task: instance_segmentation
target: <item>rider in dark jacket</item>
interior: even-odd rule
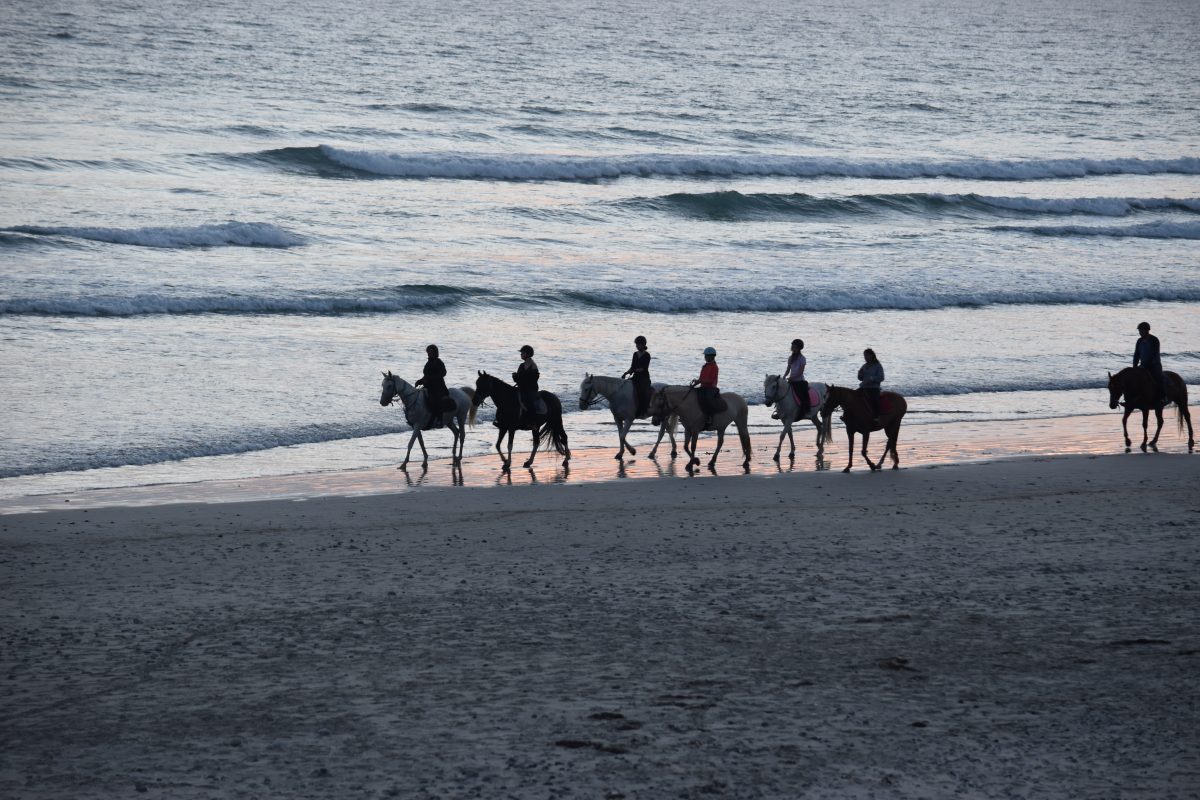
[[[533,360],[534,350],[530,345],[523,345],[519,352],[522,358],[522,362],[512,376],[517,388],[522,410],[522,420],[537,413],[539,388],[538,383],[540,375],[537,364]]]
[[[443,413],[447,410],[449,395],[449,391],[445,381],[447,370],[439,355],[439,351],[437,345],[431,344],[426,349],[428,358],[423,370],[423,376],[414,384],[425,388],[430,414],[434,427],[441,427],[443,423]]]
[[[635,417],[640,417],[646,414],[652,394],[652,389],[649,371],[651,356],[647,349],[647,339],[639,334],[634,340],[636,351],[633,355],[630,368],[621,377],[631,376],[636,400]]]
[[[1150,323],[1142,322],[1137,326],[1140,336],[1136,344],[1132,362],[1134,367],[1140,366],[1150,372],[1154,380],[1155,402],[1161,400],[1165,389],[1162,369],[1159,339],[1150,333]]]

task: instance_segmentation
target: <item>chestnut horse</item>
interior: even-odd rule
[[[1128,434],[1127,421],[1134,410],[1142,411],[1143,441],[1139,447],[1146,452],[1147,447],[1157,450],[1157,442],[1163,426],[1162,412],[1165,405],[1172,402],[1176,404],[1178,429],[1181,434],[1186,421],[1189,451],[1194,450],[1194,437],[1188,404],[1186,384],[1176,372],[1163,371],[1166,392],[1165,396],[1155,391],[1153,375],[1147,370],[1137,367],[1128,367],[1115,374],[1109,373],[1108,389],[1110,396],[1110,409],[1117,409],[1122,394],[1125,398],[1125,409],[1122,420],[1126,449],[1129,453],[1132,444]],[[1151,409],[1155,412],[1157,423],[1155,436],[1148,442],[1148,416]]]
[[[831,435],[833,411],[839,407],[843,409],[842,419],[845,424],[849,440],[848,464],[842,473],[851,472],[855,433],[861,433],[863,441],[861,453],[872,471],[881,470],[883,461],[890,451],[894,469],[900,468],[896,447],[901,422],[907,411],[907,402],[903,396],[894,392],[881,392],[881,412],[876,424],[871,410],[862,394],[854,389],[829,385],[822,411],[824,419],[826,441]],[[878,463],[870,461],[867,448],[871,431],[880,430],[886,431],[887,443]]]

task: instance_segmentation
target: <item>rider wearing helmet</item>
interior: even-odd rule
[[[644,336],[640,335],[634,339],[636,350],[633,355],[630,368],[621,377],[631,376],[636,400],[635,417],[645,416],[651,398],[652,390],[649,369],[651,356],[647,349],[647,341]]]
[[[873,349],[867,348],[863,354],[865,363],[859,368],[858,377],[860,381],[860,390],[873,416],[873,422],[879,424],[881,384],[885,378],[884,369]]]
[[[799,402],[799,414],[800,418],[806,417],[811,409],[809,398],[808,383],[805,377],[806,359],[802,352],[804,347],[804,341],[798,338],[792,341],[785,377],[789,382],[794,393]]]
[[[431,343],[426,349],[427,361],[423,369],[423,377],[415,382],[415,386],[424,386],[426,394],[431,421],[434,427],[441,427],[443,423],[443,415],[447,408],[449,396],[449,391],[445,382],[446,368],[439,356],[439,351],[437,345]]]
[[[1151,325],[1144,321],[1138,324],[1139,338],[1136,344],[1132,362],[1134,367],[1140,366],[1150,372],[1153,377],[1154,399],[1156,403],[1160,401],[1164,392],[1163,370],[1161,360],[1159,339],[1150,333]]]
[[[705,415],[704,429],[710,429],[712,425],[712,419],[716,412],[717,398],[719,397],[718,378],[719,369],[715,359],[717,354],[716,349],[710,346],[705,348],[704,353],[705,363],[698,378],[692,381],[691,385],[696,388],[697,398],[702,411]]]
[[[528,345],[523,345],[519,351],[523,361],[512,374],[513,379],[517,387],[521,406],[522,420],[536,413],[538,406],[539,379],[540,375],[537,364],[533,361],[534,349]]]

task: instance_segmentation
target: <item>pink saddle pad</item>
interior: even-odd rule
[[[816,390],[810,387],[808,390],[809,404],[810,408],[815,408],[818,404],[819,400],[819,396]],[[800,399],[793,389],[793,397],[798,406],[800,405]]]

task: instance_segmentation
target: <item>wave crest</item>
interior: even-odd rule
[[[1029,233],[1034,235],[1056,237],[1102,237],[1125,238],[1170,239],[1196,240],[1200,239],[1200,222],[1179,222],[1158,221],[1124,226],[1090,226],[1068,225],[1046,226],[1017,226],[1013,225],[993,226],[991,230]]]
[[[145,227],[128,229],[101,227],[45,226],[13,226],[2,231],[34,236],[61,237],[135,246],[170,249],[232,246],[278,248],[287,248],[305,245],[306,239],[294,233],[267,223],[230,222],[195,226],[181,226]]]
[[[1200,174],[1200,157],[1165,159],[1047,159],[1013,160],[968,159],[952,161],[833,158],[820,156],[667,154],[584,156],[536,154],[491,154],[460,152],[395,152],[351,149],[327,145],[295,147],[224,157],[237,161],[255,161],[330,177],[367,177],[518,181],[590,181],[628,177],[736,177],[740,176],[839,177],[902,179],[945,177],[986,180],[1036,180],[1122,174]]]

